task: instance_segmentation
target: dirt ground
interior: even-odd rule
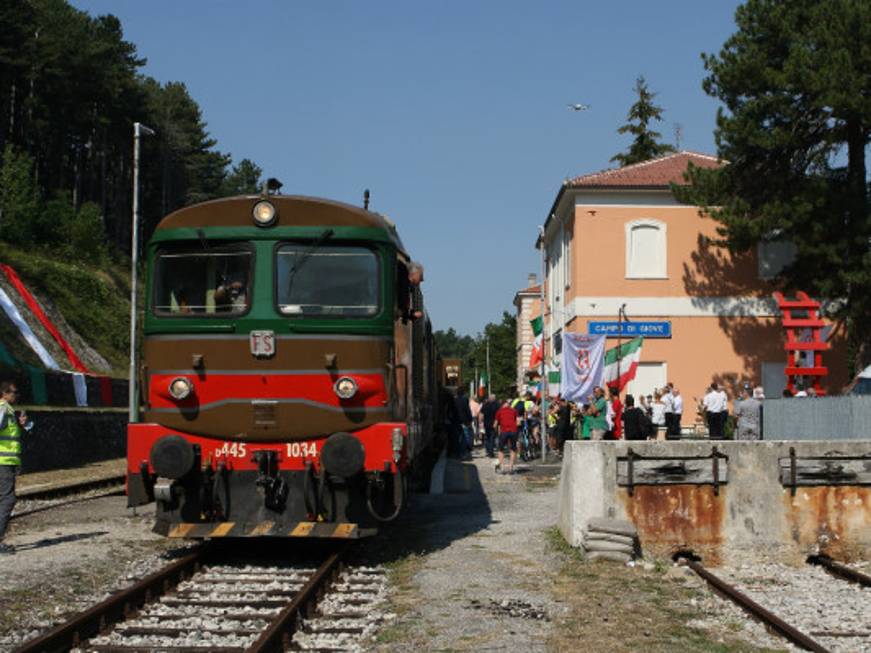
[[[665,561],[650,561],[631,567],[606,562],[586,563],[564,542],[555,528],[558,465],[542,466],[512,476],[496,475],[489,459],[478,457],[471,462],[449,462],[443,495],[414,495],[411,510],[377,537],[363,543],[356,554],[369,564],[382,563],[389,567],[392,588],[389,609],[394,615],[368,648],[380,652],[410,651],[550,651],[745,652],[788,650],[724,602],[717,599],[692,574]],[[114,590],[161,566],[188,545],[151,534],[153,508],[130,511],[123,496],[98,498],[14,520],[7,539],[19,549],[16,555],[5,558],[0,591],[0,651],[7,651],[68,615],[85,609]]]
[[[566,545],[556,528],[558,465],[526,470],[513,476],[496,475],[489,459],[477,457],[473,462],[449,464],[444,496],[417,496],[413,511],[396,528],[369,544],[390,566],[393,589],[391,607],[397,618],[379,633],[371,649],[383,653],[395,651],[435,652],[450,651],[599,652],[752,652],[789,650],[728,604],[712,596],[701,581],[685,568],[674,567],[670,561],[646,561],[631,567],[609,562],[583,562],[577,551]]]
[[[126,496],[112,496],[81,502],[27,516],[12,522],[5,541],[16,546],[16,555],[2,557],[3,573],[0,582],[0,651],[7,651],[70,615],[89,607],[119,587],[166,563],[162,555],[173,555],[173,550],[187,546],[177,541],[169,541],[150,532],[153,521],[153,508],[135,512],[126,508]]]

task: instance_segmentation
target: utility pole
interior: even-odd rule
[[[487,386],[487,392],[488,398],[491,393],[492,382],[491,379],[490,358],[489,337],[487,337],[486,342],[486,364]]]
[[[129,382],[129,420],[132,424],[138,421],[137,360],[137,345],[136,341],[137,325],[137,295],[138,273],[138,237],[140,217],[139,194],[139,178],[140,144],[141,135],[154,135],[155,131],[140,123],[135,121],[134,127],[133,186],[132,219],[131,254],[131,303],[130,326],[130,359]]]
[[[545,297],[546,265],[545,226],[539,226],[541,257],[541,264],[540,305],[542,320],[542,356],[540,378],[541,396],[540,400],[541,448],[541,459],[544,464],[546,457],[546,446],[547,402],[548,387],[547,370],[546,362],[547,358],[545,309],[546,301]]]
[[[622,325],[626,320],[625,312],[626,304],[624,303],[618,310],[618,345],[616,355],[617,353],[617,383],[619,389],[620,369],[620,364],[622,356],[622,338],[623,334]]]

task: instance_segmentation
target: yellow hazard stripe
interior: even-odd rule
[[[186,537],[194,528],[197,524],[187,523],[180,523],[170,530],[167,537]]]
[[[290,532],[290,536],[295,537],[304,537],[309,536],[315,525],[315,522],[301,522]]]
[[[227,535],[232,529],[236,524],[233,522],[226,522],[220,524],[211,531],[208,536],[211,537],[222,537]]]
[[[266,535],[271,531],[274,526],[274,522],[270,521],[264,521],[258,525],[251,531],[247,534],[250,536],[255,536]]]
[[[331,537],[338,538],[348,538],[352,536],[355,532],[358,524],[352,523],[340,523],[332,533]]]

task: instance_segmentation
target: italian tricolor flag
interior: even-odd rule
[[[530,322],[535,338],[532,351],[530,357],[529,368],[533,368],[539,366],[543,359],[543,341],[542,337],[543,327],[543,319],[541,315],[530,321]]]
[[[610,387],[615,387],[621,392],[626,384],[635,378],[640,358],[643,341],[643,337],[638,337],[605,352],[603,381]]]

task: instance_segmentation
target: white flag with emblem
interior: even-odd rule
[[[582,404],[595,387],[602,384],[604,365],[605,335],[589,335],[570,333],[564,333],[563,340],[560,392],[563,398],[577,403]]]

